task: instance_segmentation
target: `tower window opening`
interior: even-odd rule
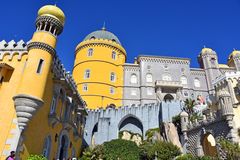
[[[88,50],[88,55],[87,53],[88,57],[93,56],[93,49],[91,48],[89,49]]]
[[[55,112],[56,104],[57,100],[55,96],[54,96],[52,100],[51,106],[50,109],[50,114],[53,114]]]
[[[130,81],[132,84],[136,84],[137,82],[137,78],[136,74],[132,74],[130,80]]]
[[[116,40],[114,39],[111,40],[114,42],[116,42]]]
[[[110,76],[110,80],[113,82],[115,82],[116,78],[115,73],[112,72]]]
[[[95,37],[93,36],[89,39],[95,39]]]
[[[45,31],[50,31],[50,26],[51,25],[47,24],[46,25]]]
[[[37,73],[41,74],[39,73],[41,73],[44,61],[43,59],[40,59],[39,62],[37,69]]]
[[[88,85],[87,84],[83,84],[83,91],[88,91]]]
[[[90,78],[90,70],[88,68],[85,72],[84,78],[86,79]]]
[[[150,83],[153,82],[152,74],[148,73],[147,75],[146,73],[146,82]]]
[[[200,80],[197,78],[195,78],[194,81],[194,86],[198,88],[202,85],[200,85]]]
[[[114,50],[112,53],[112,59],[116,60],[116,52]]]
[[[54,33],[55,27],[52,26],[50,32],[55,35]]]

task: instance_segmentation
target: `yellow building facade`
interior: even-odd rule
[[[123,66],[126,60],[126,50],[122,47],[120,42],[116,36],[112,33],[108,31],[104,28],[103,29],[90,33],[76,48],[75,55],[75,59],[73,71],[73,76],[77,84],[77,87],[79,92],[88,105],[88,108],[93,109],[100,108],[104,108],[108,106],[121,106],[123,97]]]
[[[61,62],[58,58],[55,50],[57,38],[61,33],[63,29],[65,17],[63,12],[56,6],[47,5],[41,8],[38,12],[38,16],[36,20],[36,29],[30,42],[26,43],[22,41],[17,42],[11,41],[7,44],[4,40],[0,42],[0,123],[0,159],[4,159],[9,155],[12,150],[17,151],[17,157],[21,159],[26,159],[31,154],[41,154],[50,159],[60,159],[74,157],[79,157],[82,141],[82,137],[85,121],[86,112],[85,109],[86,104],[78,93],[76,84],[69,73],[66,72]]]

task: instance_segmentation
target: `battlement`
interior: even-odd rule
[[[12,60],[12,59],[14,55],[18,55],[18,60],[21,60],[22,56],[27,54],[28,53],[27,48],[27,44],[31,43],[29,42],[31,41],[25,42],[22,40],[21,40],[17,42],[16,42],[13,40],[12,40],[8,42],[7,42],[4,40],[3,39],[0,43],[0,60],[3,60],[4,57],[8,55],[8,60]]]
[[[233,79],[239,79],[240,77],[240,71],[234,71],[230,72],[226,72],[222,75],[218,77],[212,82],[214,86],[216,86],[220,85],[226,81],[226,80]]]
[[[69,73],[71,72],[66,71],[65,67],[64,66],[61,62],[61,61],[57,55],[54,57],[53,64],[53,73],[54,75],[57,79],[65,81],[73,92],[73,94],[77,96],[80,101],[82,102],[83,106],[86,106],[86,103],[85,102],[81,97],[77,90],[77,87],[76,83],[73,78],[71,74]]]

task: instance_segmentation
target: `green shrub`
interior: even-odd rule
[[[145,157],[145,159],[151,160],[157,157],[157,159],[162,160],[167,160],[172,159],[181,154],[180,149],[176,146],[171,143],[162,141],[156,141],[155,143],[151,143],[147,142],[143,143],[143,145],[141,146],[143,153],[143,155],[141,156]]]
[[[182,155],[177,157],[176,160],[212,160],[216,158],[212,158],[207,156],[199,157],[195,157],[190,154],[184,154]]]
[[[26,159],[29,160],[47,160],[47,158],[43,157],[45,156],[39,155],[31,155]]]
[[[119,160],[117,159],[124,160],[139,160],[140,158],[140,150],[139,148],[134,142],[120,139],[116,139],[118,140],[113,140],[109,142],[106,142],[103,144],[104,156],[103,158],[107,160]]]

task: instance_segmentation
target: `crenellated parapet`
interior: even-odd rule
[[[4,57],[8,55],[8,60],[10,60],[11,61],[14,55],[18,55],[18,60],[21,60],[22,56],[28,54],[27,47],[27,46],[30,42],[31,41],[25,42],[22,40],[21,40],[17,42],[16,42],[13,40],[12,40],[8,42],[7,42],[4,40],[3,39],[0,43],[0,60],[3,60]]]
[[[195,68],[191,68],[190,70],[190,74],[194,76],[206,76],[205,71],[202,69]]]
[[[137,60],[140,62],[142,61],[149,62],[163,63],[166,64],[182,64],[189,65],[190,63],[190,59],[186,58],[180,58],[172,57],[162,56],[158,56],[140,55]]]
[[[124,69],[123,67],[124,71],[126,71],[139,72],[140,70],[140,66],[137,64],[133,64],[125,63],[124,65]]]

